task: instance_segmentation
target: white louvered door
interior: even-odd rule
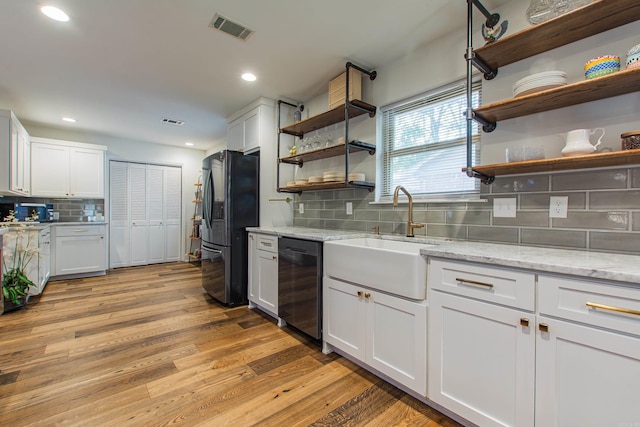
[[[182,197],[181,192],[182,182],[181,177],[182,173],[181,168],[173,167],[165,167],[164,182],[165,194],[164,203],[164,222],[165,244],[165,261],[179,261],[181,252],[181,215]]]
[[[110,176],[109,180],[110,184],[109,222],[110,236],[109,240],[110,268],[115,268],[129,265],[130,261],[130,244],[129,207],[129,169],[127,163],[111,161],[110,164]]]
[[[148,263],[159,263],[164,261],[165,237],[163,222],[164,210],[164,199],[163,195],[164,185],[164,167],[160,166],[150,165],[147,168],[147,186],[148,190],[147,195],[147,203],[148,259]]]
[[[181,190],[181,168],[174,167],[110,161],[110,268],[175,261],[181,260],[181,211],[182,207]]]

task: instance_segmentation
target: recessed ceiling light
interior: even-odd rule
[[[243,80],[247,81],[252,82],[256,80],[256,76],[254,74],[250,73],[245,73],[241,76]]]
[[[188,146],[193,146],[194,144],[190,142],[185,142],[185,145]]]
[[[69,117],[62,117],[62,120],[66,122],[72,123],[76,123],[77,121],[77,119]]]
[[[59,9],[55,7],[51,6],[43,6],[41,9],[42,13],[46,15],[48,17],[55,20],[64,22],[69,21],[69,17],[66,13]]]

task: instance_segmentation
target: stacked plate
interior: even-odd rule
[[[333,182],[344,181],[346,176],[344,172],[336,171],[328,171],[323,173],[323,181],[326,182]]]
[[[308,179],[306,178],[297,178],[295,181],[295,185],[298,186],[303,185],[307,185],[308,181]]]
[[[365,174],[363,173],[349,173],[348,177],[348,181],[365,181]]]
[[[324,181],[322,176],[310,176],[308,179],[308,183],[321,183]]]
[[[514,97],[521,96],[537,92],[562,86],[567,84],[567,74],[562,71],[546,71],[540,73],[534,74],[521,79],[516,82],[513,87],[513,91]]]
[[[288,183],[287,181],[286,187],[291,187],[296,186],[296,185],[295,181],[289,181]]]

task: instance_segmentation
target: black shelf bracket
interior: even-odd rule
[[[475,53],[473,49],[473,9],[475,5],[486,18],[485,26],[492,28],[500,21],[500,15],[496,13],[492,14],[485,8],[479,0],[467,0],[467,50],[465,56],[467,64],[467,74],[466,78],[467,94],[467,109],[465,113],[466,119],[466,146],[467,150],[466,157],[466,173],[468,177],[480,179],[483,184],[491,184],[495,178],[485,175],[473,170],[473,142],[472,138],[473,124],[474,120],[482,125],[483,132],[492,132],[496,127],[496,123],[489,121],[482,117],[475,114],[472,107],[473,103],[472,93],[473,75],[473,67],[477,68],[484,73],[485,79],[489,80],[494,78],[497,74],[498,70],[494,70],[490,67],[480,58]]]

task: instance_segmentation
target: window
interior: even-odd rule
[[[379,200],[389,199],[397,185],[402,185],[414,196],[454,196],[479,192],[479,180],[467,176],[461,169],[466,166],[466,119],[464,115],[466,108],[466,83],[462,81],[450,86],[383,108],[381,128],[382,134],[382,171],[378,175],[383,180],[377,184],[381,190]],[[479,156],[479,126],[473,121],[472,128],[472,154],[475,165]],[[481,89],[481,80],[476,80],[472,87],[472,104],[474,108],[480,105]]]

